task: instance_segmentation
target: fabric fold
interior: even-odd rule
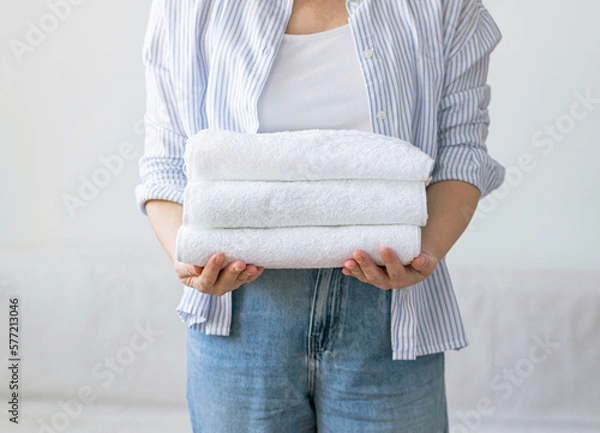
[[[176,309],[177,314],[183,322],[194,329],[204,332],[209,335],[216,335],[225,336],[229,335],[231,320],[231,291],[220,297],[202,293],[191,287],[187,286],[183,286],[184,289],[182,297]]]
[[[416,326],[417,320],[417,315],[413,292],[418,286],[414,285],[400,289],[393,289],[392,294],[392,310],[401,312],[391,322],[392,349],[395,357],[402,359],[413,360],[416,358],[416,351],[418,347]]]
[[[184,210],[183,221],[186,226],[198,228],[267,228],[272,227],[401,224],[425,225],[427,217],[425,182],[381,180],[326,180],[322,181],[195,181],[187,185],[184,195]]]

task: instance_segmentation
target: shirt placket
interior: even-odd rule
[[[385,88],[385,83],[382,83],[382,74],[378,74],[377,71],[381,71],[383,66],[382,59],[382,54],[376,44],[373,35],[373,31],[370,5],[368,1],[364,0],[347,0],[346,6],[349,14],[349,21],[361,69],[363,73],[369,101],[369,110],[373,132],[382,134],[391,135],[392,131],[389,125],[389,114],[391,107],[387,107],[380,94],[381,89]]]
[[[351,27],[365,81],[370,107],[370,113],[372,129],[374,133],[392,136],[397,136],[399,131],[395,130],[397,123],[391,121],[397,107],[387,106],[386,101],[381,92],[390,91],[393,87],[384,82],[386,77],[385,72],[384,54],[375,43],[373,21],[371,16],[370,3],[366,0],[347,0],[347,6]],[[401,356],[407,359],[414,359],[416,347],[416,310],[408,289],[393,289],[390,307],[391,327],[391,346],[395,358]],[[388,95],[387,101],[395,101],[394,95]]]

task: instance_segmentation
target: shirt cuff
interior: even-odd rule
[[[183,195],[185,187],[177,185],[156,185],[138,184],[135,189],[135,194],[138,208],[143,214],[147,216],[145,202],[152,199],[159,199],[171,201],[179,203],[183,205]]]
[[[458,180],[470,183],[477,187],[481,193],[480,199],[484,197],[503,183],[505,176],[505,168],[490,156],[486,150],[481,148],[475,148],[470,145],[454,145],[441,148],[438,154],[434,167],[430,184],[440,181],[447,180]]]

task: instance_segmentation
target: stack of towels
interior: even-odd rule
[[[404,265],[410,263],[420,252],[421,236],[420,229],[427,221],[426,187],[434,161],[425,153],[411,144],[394,137],[358,130],[332,130],[320,129],[266,133],[241,133],[223,130],[205,129],[188,139],[184,157],[188,183],[184,191],[183,221],[177,235],[176,248],[177,260],[203,267],[214,252],[224,252],[227,263],[239,259],[246,263],[269,268],[314,268],[341,267],[357,248],[366,251],[378,265],[384,265],[378,249],[384,246],[392,247]]]

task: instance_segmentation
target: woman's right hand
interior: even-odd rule
[[[182,283],[203,293],[217,296],[221,296],[240,287],[244,283],[253,281],[263,272],[264,267],[260,266],[258,267],[251,264],[247,265],[242,260],[235,260],[224,267],[225,255],[219,252],[212,255],[204,267],[185,263],[174,260],[174,267],[177,274]]]

